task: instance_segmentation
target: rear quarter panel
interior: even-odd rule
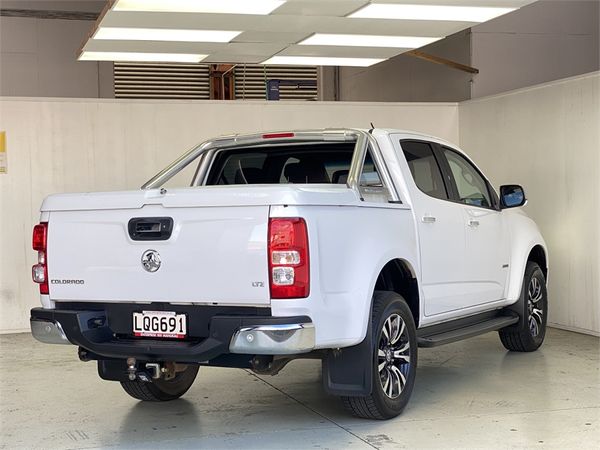
[[[271,305],[274,316],[307,315],[315,322],[317,348],[343,347],[358,344],[364,339],[370,318],[371,300],[377,276],[386,263],[395,258],[403,259],[414,269],[417,263],[417,245],[412,214],[409,206],[372,203],[357,201],[356,206],[275,206],[271,208],[271,217],[304,217],[307,223],[309,239],[311,290],[308,299],[272,300]]]

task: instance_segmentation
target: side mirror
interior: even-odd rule
[[[501,209],[513,208],[522,206],[526,204],[526,199],[524,190],[521,186],[517,185],[505,185],[500,187],[500,195]]]

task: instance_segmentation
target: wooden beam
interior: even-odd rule
[[[474,74],[478,74],[479,70],[473,67],[456,62],[448,59],[433,55],[417,50],[412,50],[405,53],[404,54],[425,60],[433,63],[447,66],[455,69]]]
[[[99,17],[99,13],[91,12],[68,11],[54,10],[41,10],[19,9],[14,9],[0,8],[0,16],[9,17],[34,18],[47,19],[78,20],[88,20],[92,21],[97,19]]]

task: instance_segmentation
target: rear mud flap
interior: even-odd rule
[[[371,327],[368,327],[367,335],[361,343],[355,346],[329,351],[323,362],[323,378],[324,388],[327,393],[338,396],[366,396],[371,395],[374,365],[374,358]]]

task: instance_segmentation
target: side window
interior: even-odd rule
[[[460,201],[465,204],[490,208],[492,203],[487,185],[484,179],[478,171],[468,160],[458,153],[450,149],[444,147],[443,152],[449,164],[458,192]]]
[[[449,198],[445,187],[440,169],[435,159],[433,151],[430,145],[424,142],[408,141],[402,141],[401,146],[416,185],[424,193],[432,197],[440,199],[447,199]]]
[[[365,160],[363,165],[363,169],[360,178],[360,186],[384,187],[374,162],[371,154],[371,150],[369,149],[366,155]]]
[[[365,156],[362,170],[359,181],[359,190],[361,194],[362,200],[370,202],[385,203],[389,202],[391,199],[389,191],[383,182],[372,155],[372,150],[369,148]]]

